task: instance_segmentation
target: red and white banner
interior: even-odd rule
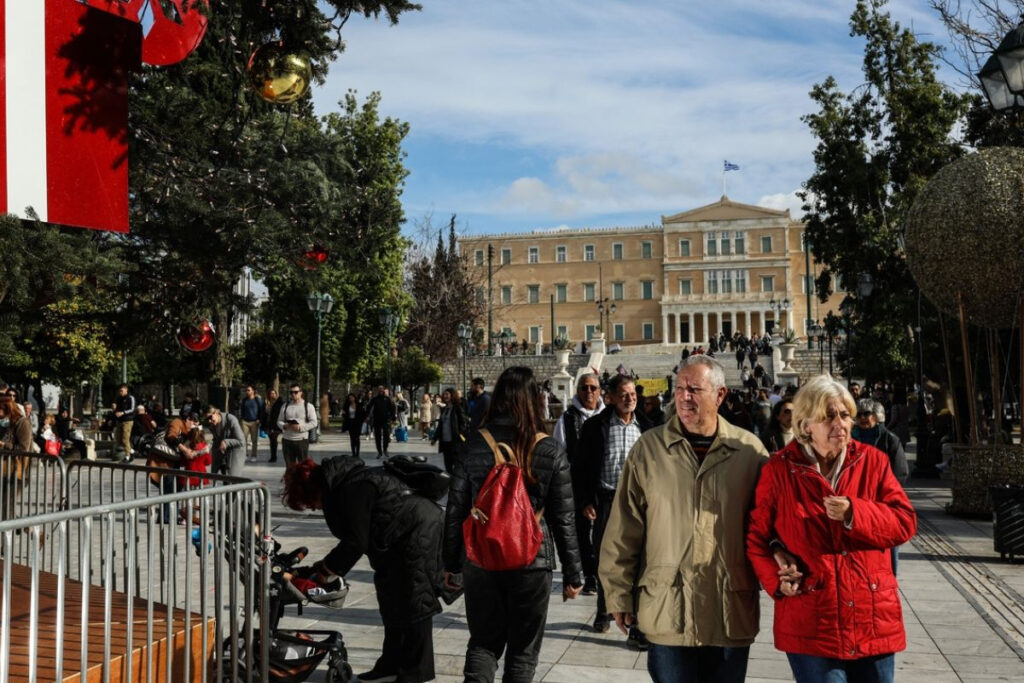
[[[26,217],[30,208],[42,221],[98,229],[124,232],[128,231],[128,159],[127,154],[128,72],[141,62],[141,25],[71,0],[0,0],[0,211]]]

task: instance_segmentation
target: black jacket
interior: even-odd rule
[[[366,421],[367,413],[363,406],[356,401],[355,407],[355,412],[354,417],[350,417],[349,412],[350,407],[347,403],[342,407],[341,412],[343,420],[342,427],[343,431],[347,431],[350,433],[361,434],[362,424]]]
[[[523,478],[534,510],[545,510],[540,522],[543,535],[543,544],[534,562],[524,570],[553,570],[555,566],[555,549],[561,564],[564,582],[571,585],[580,585],[582,581],[582,569],[575,528],[571,481],[568,462],[563,448],[553,439],[549,437],[539,442],[534,450],[531,469],[536,482]],[[477,431],[468,438],[466,456],[456,462],[450,488],[444,526],[443,556],[445,569],[454,573],[461,572],[465,557],[462,526],[484,481],[494,464],[494,454],[484,439]],[[510,418],[499,416],[485,425],[497,442],[515,443],[515,428]]]
[[[365,553],[375,573],[374,580],[382,621],[389,626],[404,626],[416,623],[439,612],[441,607],[435,595],[441,582],[440,551],[442,511],[436,503],[413,493],[399,480],[381,467],[368,468],[361,459],[353,457],[336,457],[322,461],[324,516],[331,533],[340,541],[324,559],[326,566],[337,574],[345,575]]]
[[[858,435],[854,438],[858,441],[874,447],[888,455],[893,474],[901,484],[905,484],[909,476],[909,468],[904,449],[898,436],[883,424],[878,422],[875,438],[868,438],[864,431],[858,431]]]
[[[280,434],[281,432],[277,425],[280,415],[280,413],[284,406],[284,399],[279,396],[271,405],[266,407],[264,414],[264,419],[262,423],[262,427],[267,434]]]
[[[439,451],[443,445],[442,439],[444,422],[447,420],[451,421],[452,427],[453,441],[457,446],[463,443],[463,439],[459,436],[464,437],[468,436],[470,423],[469,418],[462,406],[458,402],[454,402],[447,405],[443,408],[437,425],[434,434],[434,440],[439,443]]]
[[[396,410],[394,402],[388,396],[381,394],[377,394],[366,403],[366,411],[370,416],[375,426],[388,425],[396,419]]]
[[[491,393],[484,391],[473,399],[470,406],[469,413],[470,424],[473,429],[478,429],[482,422],[490,405]]]
[[[576,497],[577,509],[582,509],[588,505],[596,505],[597,492],[600,487],[600,477],[602,465],[606,454],[606,448],[609,426],[612,418],[616,413],[614,406],[607,406],[602,412],[586,420],[583,425],[572,469],[572,478]],[[633,415],[642,434],[654,426],[641,410],[636,410]]]

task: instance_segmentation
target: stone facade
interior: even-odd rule
[[[836,310],[845,293],[834,293],[825,304],[807,295],[808,279],[813,281],[820,269],[803,247],[803,224],[790,218],[789,212],[742,204],[724,198],[710,205],[661,218],[660,225],[627,228],[563,230],[465,237],[459,245],[473,268],[483,269],[483,283],[491,252],[493,331],[507,330],[532,343],[562,336],[575,342],[590,338],[606,327],[609,344],[705,345],[710,334],[761,333],[776,325],[806,334],[806,318],[821,320],[829,310]],[[477,291],[482,301],[488,301],[486,284]]]

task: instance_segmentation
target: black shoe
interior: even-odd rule
[[[582,590],[582,595],[595,595],[597,592],[597,585],[596,578],[591,576],[592,577],[586,577]]]
[[[629,628],[627,639],[627,646],[642,652],[647,651],[650,647],[650,643],[644,634],[634,625]]]
[[[378,671],[376,667],[368,672],[362,674],[358,674],[357,678],[360,683],[392,683],[396,681],[398,677],[397,674],[386,674]]]
[[[273,463],[277,462],[277,458],[272,458],[268,460],[268,463]]]
[[[597,615],[593,623],[593,628],[596,633],[605,633],[609,631],[610,627],[610,621],[608,615]]]

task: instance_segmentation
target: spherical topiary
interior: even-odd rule
[[[908,266],[922,292],[943,312],[957,316],[957,294],[962,295],[966,314],[971,323],[990,328],[1007,328],[1017,324],[1018,302],[1024,280],[1024,149],[1000,147],[986,149],[959,159],[940,170],[919,193],[908,215],[905,236]]]

